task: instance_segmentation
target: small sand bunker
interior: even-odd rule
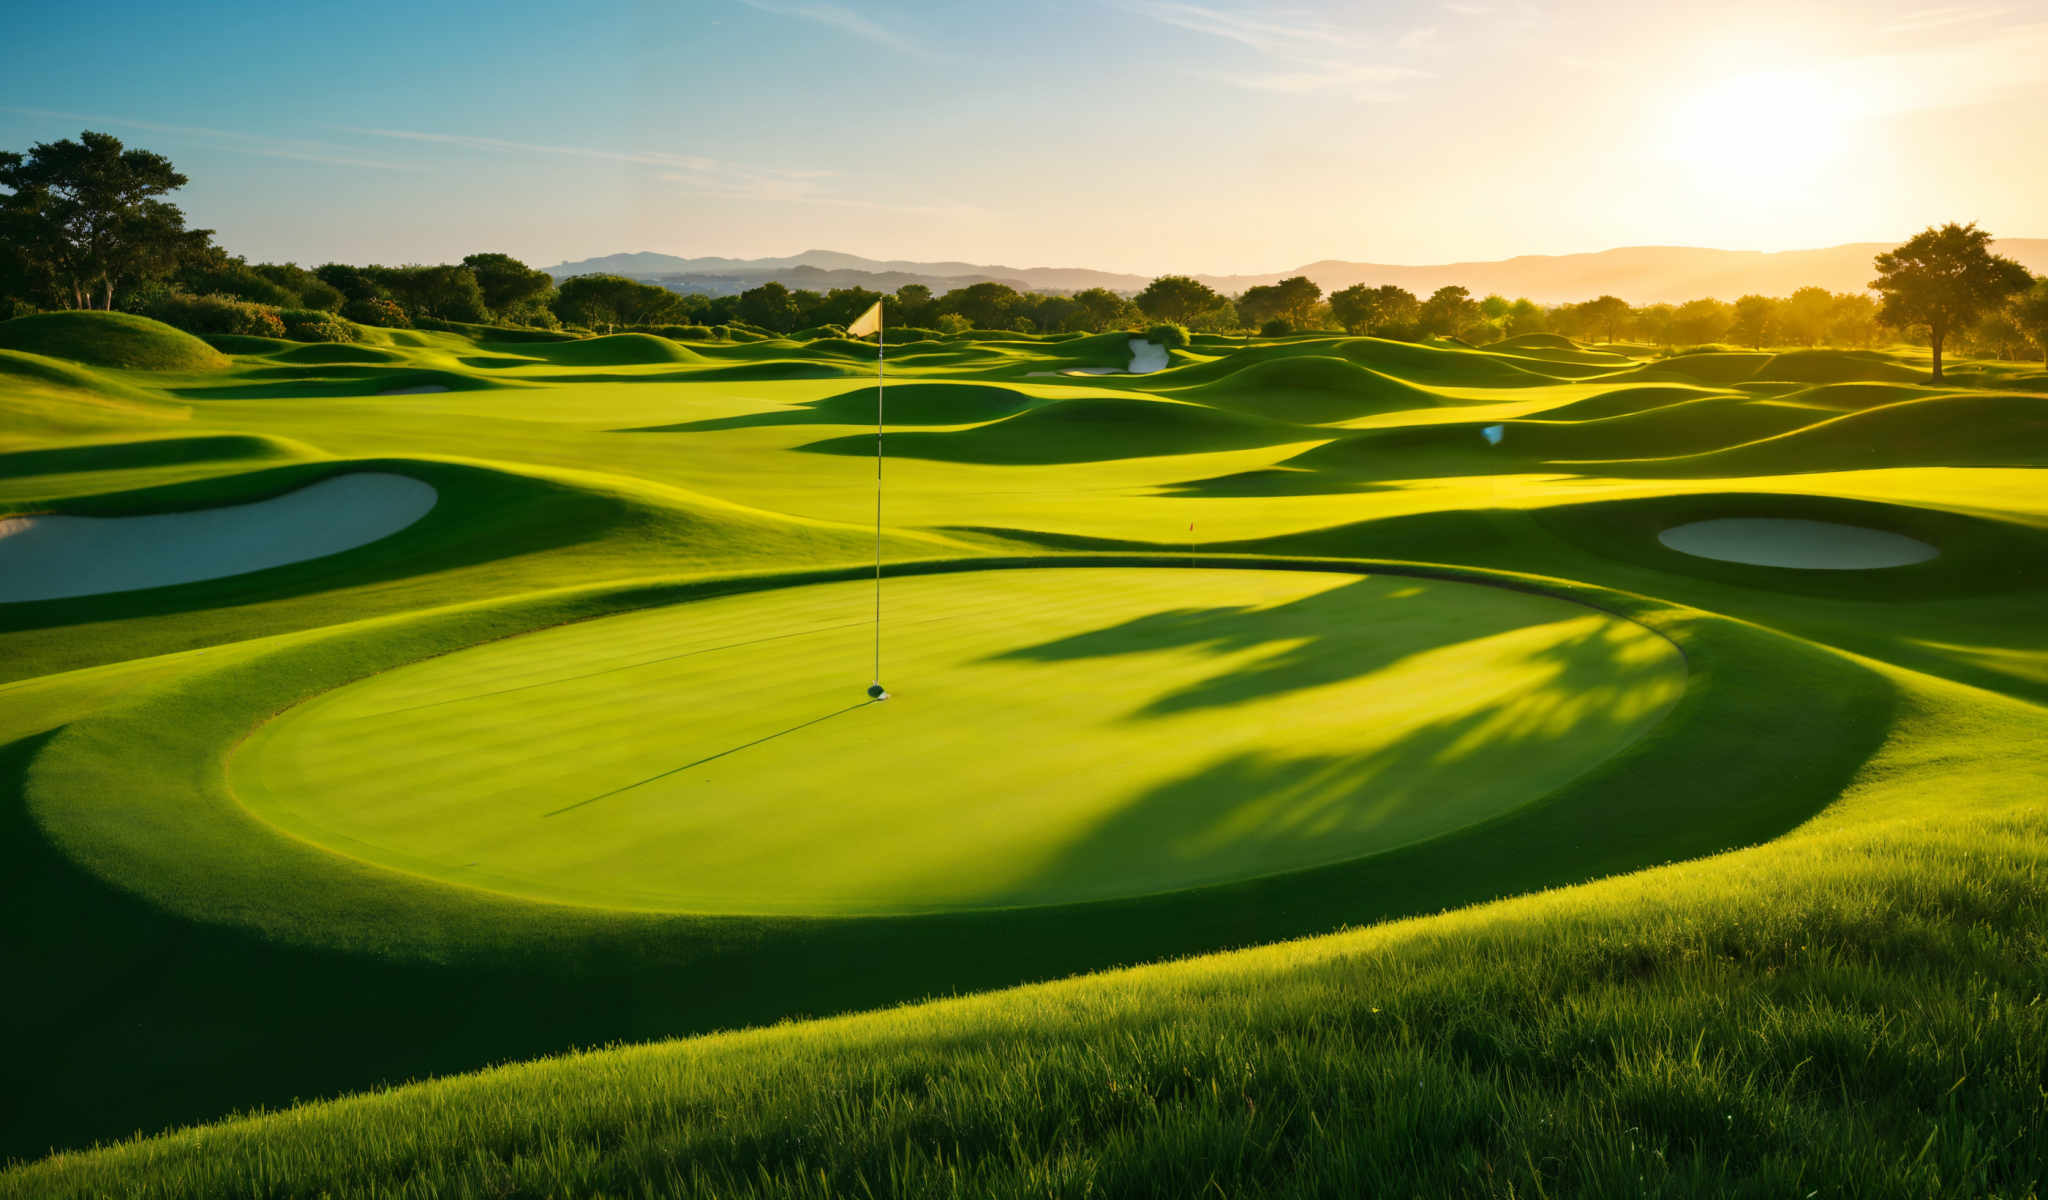
[[[126,517],[47,515],[0,519],[0,604],[129,591],[241,574],[330,555],[384,538],[413,524],[435,506],[438,492],[429,484],[406,476],[380,472],[361,472],[332,477],[278,497],[252,503],[193,511]]]
[[[1129,341],[1131,360],[1128,367],[1094,367],[1072,368],[1061,370],[1057,374],[1073,376],[1093,376],[1123,374],[1146,374],[1165,369],[1170,363],[1167,349],[1144,338],[1132,337]]]
[[[1940,552],[1932,545],[1901,534],[1832,522],[1785,518],[1723,518],[1695,522],[1666,529],[1658,538],[1664,545],[1688,555],[1745,564],[1806,569],[1841,570],[1876,569],[1909,565],[1934,559]]]
[[[444,384],[420,384],[406,386],[394,387],[381,390],[377,395],[384,396],[393,396],[444,393],[451,390]]]

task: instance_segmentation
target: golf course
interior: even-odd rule
[[[887,330],[875,338],[646,327],[585,334],[439,320],[335,342],[186,332],[141,315],[85,309],[0,320],[0,963],[11,1046],[0,1069],[0,1196],[2039,1196],[2048,1184],[2048,385],[2039,358],[1931,357],[1925,345],[1678,347],[1527,332],[1478,346],[1450,337]]]

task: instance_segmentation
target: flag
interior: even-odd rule
[[[848,326],[847,335],[851,338],[861,338],[867,335],[880,333],[882,326],[882,303],[878,301]]]

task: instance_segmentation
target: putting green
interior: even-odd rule
[[[1662,717],[1684,687],[1684,661],[1667,641],[1638,625],[1558,599],[1459,582],[1284,570],[1103,569],[988,570],[888,580],[885,673],[895,699],[866,703],[871,630],[867,584],[824,584],[726,597],[569,625],[423,661],[329,692],[266,723],[230,758],[228,780],[242,804],[277,827],[346,855],[439,879],[536,898],[620,907],[725,913],[871,913],[1068,902],[1178,889],[1354,858],[1447,833],[1533,801],[1627,745]]]

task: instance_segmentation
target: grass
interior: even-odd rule
[[[1121,339],[960,338],[893,348],[889,446],[887,705],[863,705],[873,415],[861,348],[831,341],[494,343],[485,332],[378,331],[356,348],[221,339],[233,365],[116,369],[37,351],[13,355],[0,510],[119,514],[250,500],[343,470],[400,470],[436,485],[437,509],[404,533],[327,559],[143,593],[0,607],[0,858],[10,990],[0,1195],[1016,1194],[2037,1195],[2044,1185],[2043,769],[2048,528],[2034,427],[2048,401],[2022,372],[1967,362],[1934,391],[1915,352],[1700,353],[1660,360],[1538,337],[1483,350],[1332,337],[1198,344],[1157,376],[1078,379],[1042,373],[1121,357]],[[1669,524],[1728,515],[1808,516],[1898,530],[1944,549],[1933,562],[1865,575],[1714,564],[1658,545]],[[445,393],[382,396],[398,380],[442,382]]]
[[[227,359],[195,336],[148,318],[123,313],[84,311],[37,314],[0,323],[0,348],[72,361],[91,366],[154,371],[209,369],[227,367]]]

